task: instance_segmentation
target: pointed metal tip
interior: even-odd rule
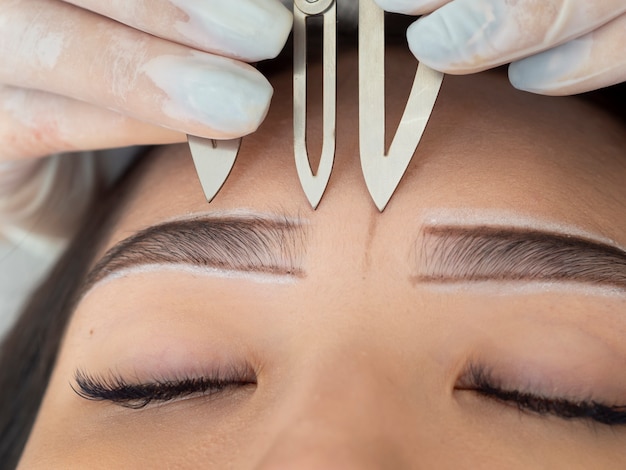
[[[226,141],[218,141],[211,139],[205,139],[188,135],[188,141],[191,153],[194,163],[206,200],[210,203],[219,192],[229,176],[235,162],[241,143],[241,139],[230,140]]]
[[[313,210],[317,210],[318,204],[319,206],[320,199],[311,198],[307,193],[306,195],[307,199],[310,205]]]
[[[313,210],[317,210],[325,192],[326,186],[327,183],[318,177],[313,177],[312,175],[304,173],[299,175],[302,187],[307,199]]]
[[[317,210],[321,200],[321,196],[318,198],[314,199],[310,198],[307,196],[307,198],[311,206],[314,211]]]
[[[380,185],[371,184],[367,184],[368,190],[373,201],[375,205],[381,213],[385,210],[392,197],[396,190],[398,185],[397,185],[392,188],[385,188]],[[377,180],[376,183],[380,183]]]
[[[376,206],[381,214],[382,213],[383,213],[389,201],[382,203],[378,201],[374,201]]]

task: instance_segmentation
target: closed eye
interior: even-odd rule
[[[517,390],[506,389],[490,370],[480,365],[470,364],[462,375],[455,388],[458,391],[471,391],[492,400],[516,407],[522,412],[543,416],[553,416],[567,420],[585,420],[611,426],[626,426],[626,405],[608,405],[592,400],[573,400],[560,397],[547,397]]]
[[[174,379],[157,379],[147,382],[131,382],[118,375],[110,374],[106,376],[91,375],[79,369],[75,374],[75,384],[72,384],[72,388],[77,395],[87,400],[96,401],[107,401],[130,409],[141,409],[153,403],[162,403],[196,396],[211,397],[245,387],[256,386],[256,375],[247,368],[239,371],[233,370],[226,374],[218,372],[202,377],[185,377]]]

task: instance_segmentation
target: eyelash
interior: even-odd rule
[[[508,389],[502,385],[500,381],[487,367],[470,363],[455,389],[459,391],[472,391],[486,398],[506,404],[511,404],[517,407],[520,412],[535,414],[543,416],[550,415],[567,420],[586,420],[610,426],[621,426],[626,425],[626,406],[609,406],[592,400],[588,401],[576,401],[555,397],[547,397],[531,393]]]
[[[152,382],[130,383],[117,374],[107,377],[91,375],[79,370],[75,374],[76,387],[72,385],[72,389],[78,396],[91,401],[107,401],[131,409],[141,409],[153,403],[163,403],[195,395],[211,397],[231,389],[256,385],[256,375],[249,367],[240,370],[232,369],[225,373],[218,370],[206,377],[194,378],[188,377],[174,380],[157,379]],[[520,412],[542,415],[549,415],[568,420],[576,419],[587,420],[611,426],[626,426],[626,406],[610,406],[593,401],[573,401],[561,398],[546,397],[526,392],[506,389],[490,370],[482,365],[470,364],[455,389],[459,391],[472,391],[486,398],[507,404],[515,405]]]
[[[131,383],[119,375],[112,374],[108,377],[103,376],[91,375],[81,370],[76,371],[74,379],[75,383],[72,388],[77,395],[87,400],[94,401],[108,401],[123,407],[137,410],[145,407],[153,403],[163,403],[196,395],[198,396],[211,397],[233,389],[256,385],[256,374],[248,367],[239,369],[235,368],[224,371],[218,370],[204,377],[184,377],[173,380],[169,379],[156,379],[150,382]]]

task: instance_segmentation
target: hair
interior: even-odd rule
[[[66,326],[73,312],[89,269],[94,264],[95,258],[114,226],[127,200],[132,194],[147,159],[141,156],[120,181],[98,198],[89,211],[82,227],[47,278],[33,294],[18,320],[0,347],[0,464],[2,468],[15,468],[29,436],[56,360]],[[626,109],[625,105],[626,83],[584,95],[584,98],[599,104],[626,122]],[[290,63],[290,58],[285,53],[267,69],[263,64],[261,69],[267,76]]]
[[[132,192],[141,173],[143,157],[139,157],[122,179],[94,202],[81,228],[67,249],[43,283],[35,290],[14,326],[0,346],[0,465],[2,469],[16,467],[31,430],[52,371],[67,323],[75,307],[81,286],[94,259],[116,222],[126,200]]]

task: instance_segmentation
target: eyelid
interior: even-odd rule
[[[520,412],[530,413],[539,416],[551,415],[566,420],[585,420],[611,426],[626,426],[626,405],[609,405],[593,399],[579,399],[568,397],[554,397],[502,385],[504,381],[495,374],[493,370],[480,363],[470,362],[463,371],[455,385],[455,391],[470,391],[478,394],[485,398],[499,402],[505,405],[515,405]]]
[[[70,385],[73,391],[80,397],[87,400],[109,402],[126,408],[141,409],[152,403],[163,403],[196,396],[211,397],[225,392],[232,389],[256,385],[257,381],[256,372],[247,364],[241,367],[234,367],[224,370],[217,369],[210,373],[199,376],[180,376],[173,378],[154,378],[149,381],[129,380],[118,374],[110,372],[104,375],[91,374],[80,369],[75,372],[74,383]]]

